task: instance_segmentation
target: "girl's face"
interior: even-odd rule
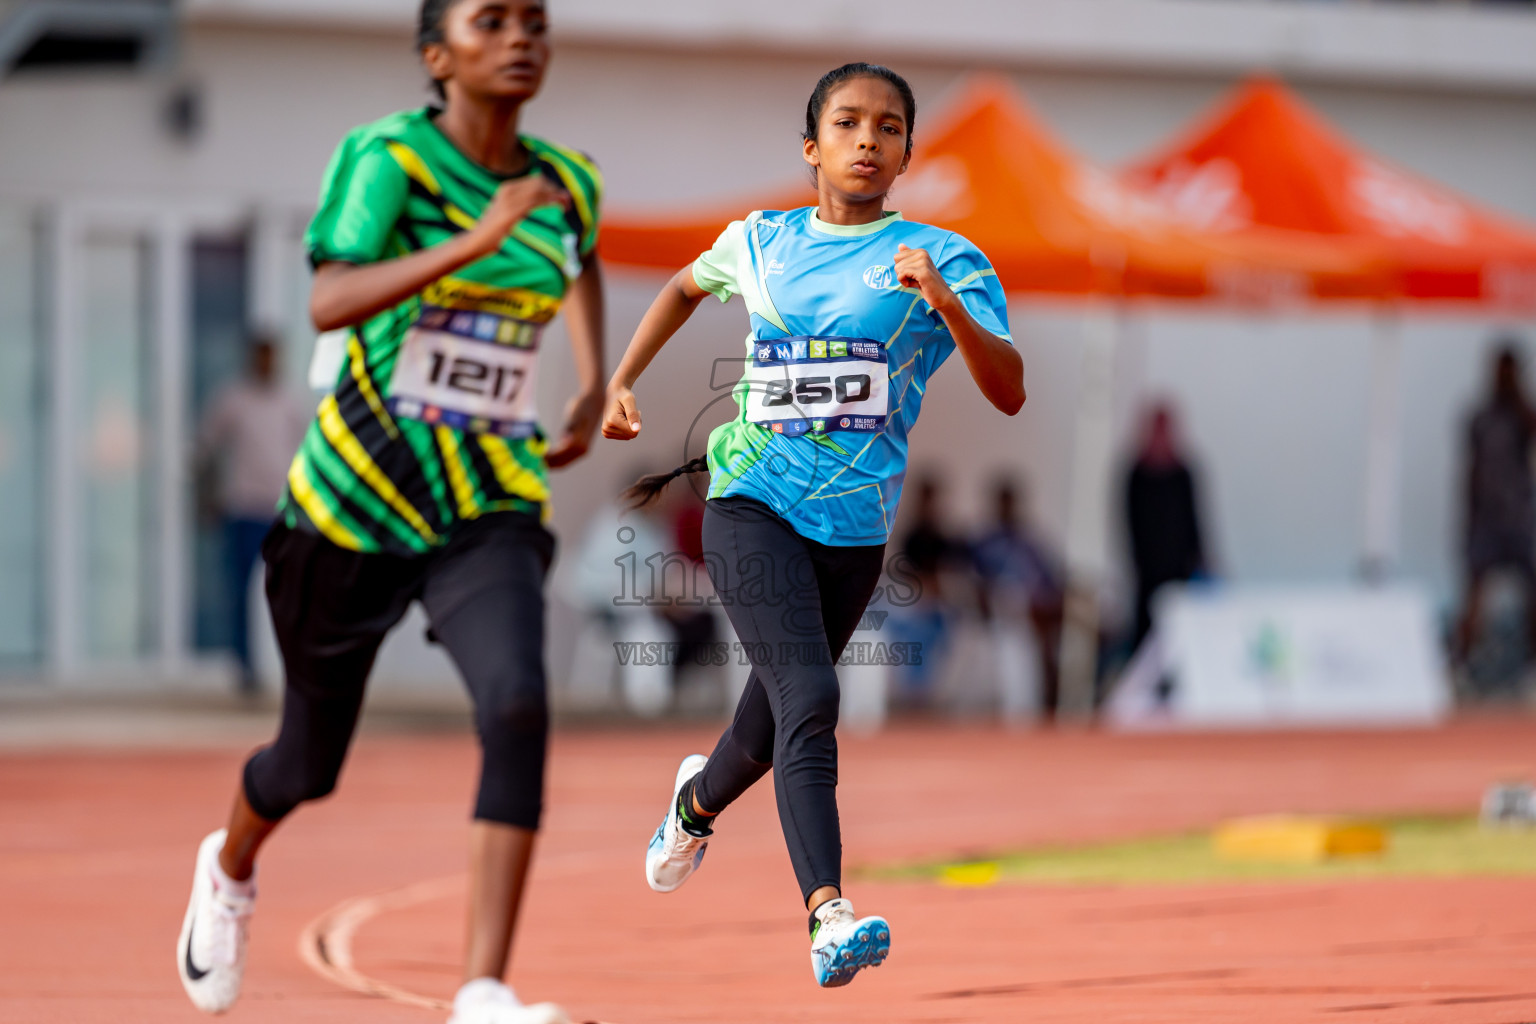
[[[545,0],[460,0],[444,14],[443,43],[429,44],[422,53],[428,72],[451,91],[456,88],[466,93],[492,99],[526,100],[536,94],[542,83],[549,56]]]
[[[887,194],[898,175],[906,171],[908,130],[901,96],[887,80],[875,77],[859,77],[842,83],[828,95],[818,125],[817,139],[804,142],[804,159],[817,170],[818,189],[851,199],[870,200]]]

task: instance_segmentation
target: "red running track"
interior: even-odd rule
[[[1515,1024],[1536,1020],[1536,878],[1141,887],[1008,885],[976,890],[851,880],[847,890],[859,909],[892,919],[892,959],[843,990],[819,991],[811,980],[805,923],[766,782],[723,817],[703,871],[677,895],[652,894],[642,880],[643,850],[664,806],[677,759],[710,743],[708,730],[559,732],[552,748],[551,807],[512,979],[526,997],[563,1001],[579,1019],[629,1024],[836,1022],[1060,1021]],[[849,865],[1185,830],[1246,813],[1468,811],[1490,780],[1536,769],[1536,721],[1468,721],[1425,732],[1126,737],[933,727],[842,740],[842,807]],[[196,841],[221,821],[244,750],[0,753],[0,1021],[134,1024],[201,1020],[182,996],[172,962]],[[444,1012],[352,991],[305,963],[300,936],[324,929],[352,958],[345,978],[424,1003],[450,995],[457,983],[465,838],[476,761],[471,736],[363,735],[335,798],[297,813],[264,859],[246,992],[231,1021],[442,1021]]]

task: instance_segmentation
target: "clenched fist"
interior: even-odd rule
[[[641,428],[641,417],[635,397],[630,389],[611,385],[607,393],[606,408],[602,426],[602,433],[605,438],[621,440],[630,440],[637,436]]]
[[[487,255],[497,250],[516,226],[538,207],[553,204],[568,208],[572,199],[566,190],[539,172],[535,171],[522,177],[500,184],[471,233],[476,236],[483,253]]]
[[[939,273],[926,249],[912,249],[904,244],[899,244],[894,266],[899,285],[918,289],[929,306],[939,311],[955,299],[955,295]]]

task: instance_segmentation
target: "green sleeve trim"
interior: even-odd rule
[[[333,262],[345,263],[355,265],[362,265],[377,261],[375,257],[356,251],[348,252],[332,251],[319,246],[309,248],[308,255],[312,267],[317,267],[324,263]]]
[[[736,221],[726,226],[710,250],[700,255],[692,265],[693,276],[699,287],[724,302],[742,291],[739,275],[746,249],[746,222]]]
[[[779,329],[789,333],[769,294],[763,270],[765,262],[757,236],[756,227],[763,217],[762,211],[753,211],[745,220],[734,222],[727,226],[711,249],[697,258],[692,266],[692,273],[699,287],[725,301],[735,294],[741,295],[748,309]]]

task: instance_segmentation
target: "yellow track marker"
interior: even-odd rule
[[[1217,855],[1225,859],[1300,862],[1318,862],[1339,857],[1378,855],[1386,851],[1388,840],[1387,830],[1378,824],[1336,818],[1297,816],[1264,816],[1236,819],[1218,826],[1212,837]]]
[[[993,885],[998,881],[1001,872],[1000,865],[996,862],[981,862],[964,864],[950,865],[943,868],[940,878],[941,884],[953,887],[985,887]]]

